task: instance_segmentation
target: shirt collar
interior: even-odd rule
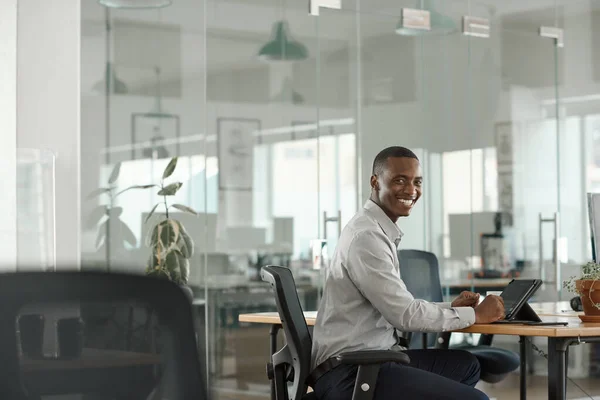
[[[364,204],[364,209],[368,211],[373,215],[380,226],[388,238],[398,246],[399,243],[404,233],[402,231],[387,215],[381,208],[381,207],[374,202],[370,199]]]

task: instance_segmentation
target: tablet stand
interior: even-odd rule
[[[535,322],[542,322],[542,321],[535,311],[531,307],[528,302],[524,302],[520,309],[518,311],[510,320],[526,321]]]

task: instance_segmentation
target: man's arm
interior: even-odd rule
[[[386,238],[382,232],[364,231],[358,233],[353,240],[349,248],[346,268],[350,277],[363,295],[383,316],[388,322],[396,328],[403,331],[428,331],[437,332],[465,328],[475,323],[475,313],[472,307],[463,307],[451,308],[421,300],[416,300],[408,290],[394,268],[393,255],[392,251],[386,242]]]

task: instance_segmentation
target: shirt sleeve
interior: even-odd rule
[[[350,278],[362,294],[382,315],[390,324],[401,331],[424,332],[440,332],[465,328],[475,323],[475,313],[471,307],[463,307],[451,308],[422,300],[415,299],[407,289],[395,268],[393,255],[391,247],[386,243],[386,237],[383,232],[371,231],[363,231],[356,234],[349,247],[346,266]]]

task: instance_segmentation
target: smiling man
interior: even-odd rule
[[[398,331],[416,332],[421,331],[438,332],[468,327],[474,323],[489,323],[504,317],[503,301],[499,296],[487,296],[479,306],[479,295],[465,291],[451,303],[432,303],[413,298],[401,279],[401,267],[398,262],[397,247],[403,234],[395,222],[401,217],[407,217],[421,196],[423,179],[419,160],[413,152],[403,147],[391,147],[383,150],[375,157],[371,181],[371,196],[364,206],[345,227],[340,237],[331,264],[326,273],[326,281],[313,335],[312,363],[315,394],[318,400],[351,400],[358,366],[336,365],[332,358],[343,352],[363,350],[389,350],[406,351],[412,361],[409,366],[392,363],[384,364],[380,370],[375,391],[375,400],[408,399],[487,399],[486,395],[474,388],[479,378],[480,367],[476,358],[469,352],[458,350],[406,350],[406,345]]]

